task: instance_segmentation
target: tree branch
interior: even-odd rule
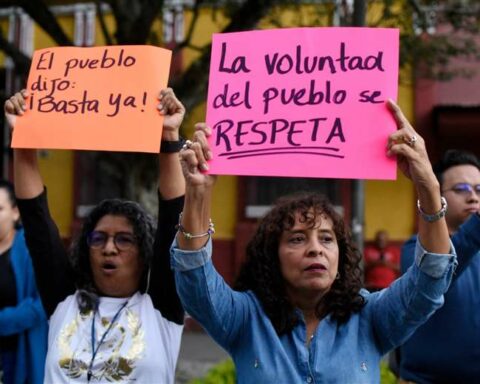
[[[163,6],[163,0],[138,0],[134,2],[127,0],[116,0],[110,2],[111,6],[117,25],[117,29],[115,33],[116,40],[118,44],[145,44],[149,36],[152,24]]]
[[[69,46],[73,45],[72,41],[67,36],[46,4],[41,0],[19,0],[18,4],[44,31],[48,33],[51,38],[60,46]]]
[[[12,59],[15,65],[17,71],[23,74],[28,74],[31,63],[31,59],[20,51],[17,47],[12,44],[4,37],[2,32],[0,30],[0,50],[1,50]]]
[[[206,100],[206,94],[209,72],[211,43],[204,47],[203,52],[199,58],[193,62],[181,77],[175,82],[172,85],[177,95],[185,106],[187,111],[191,111],[197,105]],[[231,21],[221,33],[244,31],[254,29],[258,22],[270,11],[271,7],[278,2],[274,0],[262,0],[258,1],[252,0],[245,0],[233,15]],[[195,84],[194,88],[191,86]]]
[[[102,32],[103,35],[105,39],[106,45],[113,45],[113,41],[112,37],[108,31],[105,20],[104,15],[101,4],[101,0],[95,0],[96,8],[99,21]]]
[[[199,13],[200,7],[204,2],[204,0],[196,0],[195,3],[194,7],[192,12],[193,12],[192,20],[189,26],[185,39],[174,48],[174,53],[175,53],[182,49],[186,47],[191,47],[190,43],[192,38],[195,27],[198,20]]]
[[[133,33],[135,36],[134,44],[145,44],[149,37],[152,25],[155,19],[158,15],[163,6],[163,0],[145,0],[146,5],[142,7],[142,11],[137,19],[133,25]]]

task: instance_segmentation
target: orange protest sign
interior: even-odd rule
[[[17,119],[11,147],[20,148],[76,149],[142,152],[159,153],[163,120],[157,109],[158,101],[157,97],[161,89],[167,86],[172,51],[152,46],[109,46],[84,48],[76,47],[58,47],[39,50],[34,53],[27,86],[30,95],[27,99],[27,110],[23,116]]]

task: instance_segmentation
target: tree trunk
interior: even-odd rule
[[[207,86],[209,74],[209,69],[211,49],[211,43],[204,50],[201,55],[172,85],[177,95],[189,112],[197,105],[205,101],[207,96]],[[260,1],[252,0],[246,0],[233,15],[231,20],[227,27],[221,33],[244,31],[254,29],[257,24],[270,10],[273,5],[279,1],[265,0]]]

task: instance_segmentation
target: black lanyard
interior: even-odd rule
[[[96,348],[95,347],[95,320],[98,307],[95,309],[92,320],[91,331],[91,339],[92,355],[87,374],[87,382],[90,382],[92,375],[92,367],[97,353],[104,341],[107,335],[112,328],[114,324],[118,318],[121,312],[126,306],[128,303],[128,299],[119,309],[114,316],[107,329],[102,336]]]

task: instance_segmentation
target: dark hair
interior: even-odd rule
[[[309,225],[314,226],[319,215],[325,215],[331,218],[339,249],[339,260],[338,271],[341,277],[335,280],[328,292],[317,305],[316,310],[317,315],[320,319],[329,314],[340,323],[346,322],[353,312],[357,312],[364,306],[364,298],[359,294],[362,286],[360,265],[361,255],[355,247],[341,217],[323,196],[312,193],[301,193],[279,199],[271,211],[262,219],[254,236],[247,247],[247,262],[243,265],[236,283],[236,289],[241,291],[252,290],[260,301],[266,313],[272,322],[278,334],[289,332],[298,322],[295,309],[287,297],[285,283],[281,270],[278,252],[280,239],[284,231],[292,228],[295,223],[295,213],[299,213],[302,221]]]
[[[14,188],[13,184],[9,181],[8,180],[0,179],[0,189],[4,189],[7,193],[8,198],[13,208],[17,206],[15,195]]]
[[[156,227],[155,222],[150,214],[149,214],[137,203],[131,201],[119,199],[108,199],[102,201],[93,209],[85,220],[82,227],[80,234],[72,244],[71,253],[71,260],[73,269],[76,276],[76,285],[80,292],[79,301],[80,310],[83,312],[94,308],[98,299],[98,292],[95,286],[91,269],[89,257],[90,251],[87,241],[89,235],[94,229],[100,219],[106,215],[112,215],[125,217],[133,227],[133,231],[138,243],[139,255],[143,259],[145,267],[140,286],[140,290],[144,292],[147,287],[148,271],[153,255],[153,246]]]
[[[16,208],[17,207],[17,203],[15,195],[14,188],[13,184],[9,181],[4,179],[0,179],[0,189],[4,189],[7,193],[7,197],[10,203],[12,208]],[[21,223],[21,219],[20,218],[14,222],[14,227],[16,230],[20,229],[22,227]]]
[[[443,184],[443,174],[450,168],[455,166],[464,165],[472,165],[480,170],[480,162],[476,155],[471,152],[463,150],[451,149],[446,151],[439,162],[434,165],[433,169],[435,174],[438,180],[441,185]]]

